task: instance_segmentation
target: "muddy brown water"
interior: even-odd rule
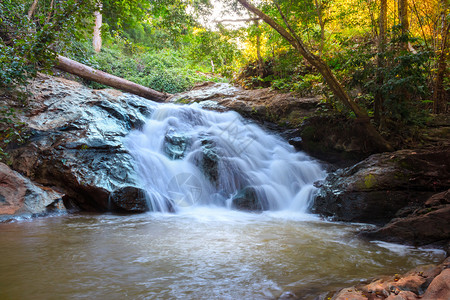
[[[274,299],[286,291],[293,291],[304,299],[312,299],[319,293],[351,285],[375,276],[401,273],[420,264],[437,263],[444,258],[444,252],[410,248],[398,245],[361,241],[355,237],[355,232],[368,225],[325,222],[312,215],[284,212],[271,212],[260,214],[245,213],[218,208],[198,207],[175,214],[156,213],[128,216],[106,215],[68,215],[0,224],[0,299]]]

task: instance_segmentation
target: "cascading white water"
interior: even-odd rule
[[[138,173],[149,196],[149,205],[153,210],[165,212],[172,210],[178,211],[188,206],[211,205],[231,208],[233,199],[241,197],[256,198],[258,210],[287,210],[305,212],[315,191],[314,182],[322,178],[325,174],[318,163],[309,158],[306,154],[295,151],[293,147],[277,136],[269,134],[256,125],[248,122],[235,112],[220,113],[201,109],[198,104],[187,105],[159,104],[154,106],[154,112],[142,131],[135,131],[130,134],[126,144],[138,165]]]

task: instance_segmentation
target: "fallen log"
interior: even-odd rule
[[[58,63],[55,67],[63,71],[76,75],[85,79],[91,80],[117,89],[143,97],[147,99],[159,102],[164,102],[172,94],[163,93],[127,80],[96,69],[90,67],[70,59],[59,55],[57,59]]]

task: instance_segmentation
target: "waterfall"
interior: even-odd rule
[[[155,104],[154,111],[142,130],[130,132],[125,144],[136,161],[138,174],[147,193],[151,210],[164,212],[184,210],[188,207],[205,205],[250,210],[287,210],[306,212],[315,192],[314,182],[324,177],[324,173],[319,164],[302,152],[296,152],[292,146],[278,136],[266,132],[255,124],[247,121],[235,112],[219,112],[204,110],[197,104],[186,105],[164,104]]]

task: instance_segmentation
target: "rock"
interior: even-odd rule
[[[65,210],[62,200],[63,194],[60,193],[50,188],[37,185],[32,182],[18,173],[10,169],[7,165],[0,163],[0,221],[9,219],[13,216],[31,214],[45,214],[56,210],[61,211]]]
[[[267,204],[259,198],[256,189],[253,187],[247,186],[238,192],[232,199],[232,207],[236,209],[247,211],[262,211],[268,209]]]
[[[393,220],[385,226],[379,229],[372,231],[361,232],[360,235],[367,238],[399,243],[406,243],[419,246],[450,240],[450,190],[431,196],[425,203],[424,208],[416,209],[413,213],[402,218],[397,218]]]
[[[337,292],[331,299],[335,300],[354,299],[371,299],[408,300],[425,299],[429,300],[446,299],[450,299],[450,258],[447,258],[443,263],[437,266],[429,266],[419,267],[403,275],[397,275],[374,280],[368,284],[362,284],[348,288],[345,288]]]
[[[320,188],[312,209],[316,213],[342,221],[373,223],[383,225],[390,221],[398,212],[406,206],[417,207],[423,205],[428,198],[436,191],[446,190],[450,185],[450,165],[441,163],[450,160],[450,149],[424,149],[420,150],[402,150],[390,153],[375,154],[352,167],[341,169],[332,173],[321,183],[317,184]]]
[[[173,160],[180,159],[184,158],[185,154],[186,151],[189,145],[189,138],[186,136],[182,134],[177,133],[172,130],[166,133],[164,141],[164,151],[167,155],[167,156]]]
[[[218,169],[219,157],[216,150],[215,143],[207,138],[203,138],[201,141],[202,147],[202,156],[200,166],[206,176],[212,183],[217,184],[219,178]]]
[[[450,299],[450,269],[445,269],[433,280],[425,293],[422,297],[421,299],[425,300],[446,299]]]
[[[338,294],[331,298],[333,300],[350,300],[348,299],[355,300],[367,300],[367,297],[363,295],[360,291],[357,290],[352,288],[347,288],[349,289],[342,289]]]
[[[32,180],[46,186],[55,186],[65,194],[64,201],[71,208],[79,208],[90,211],[107,211],[110,194],[118,189],[129,186],[139,188],[139,183],[134,167],[133,159],[124,146],[124,140],[130,130],[142,127],[150,111],[152,102],[139,97],[112,90],[92,90],[70,80],[41,75],[28,87],[33,97],[30,101],[30,111],[22,116],[22,121],[28,125],[31,136],[26,144],[8,150],[12,158],[12,167]]]
[[[252,90],[246,90],[240,87],[224,83],[207,83],[209,84],[199,86],[187,92],[177,94],[168,99],[169,102],[182,103],[190,103],[197,102],[204,107],[221,111],[226,110],[234,110],[246,117],[262,122],[266,121],[278,123],[282,126],[290,124],[293,128],[300,124],[305,116],[309,116],[316,111],[321,99],[317,97],[302,98],[292,93],[282,93],[273,91],[268,88]]]
[[[140,213],[145,212],[151,210],[148,204],[146,193],[143,189],[138,188],[130,186],[118,189],[110,194],[109,198],[111,209],[123,212]]]
[[[377,152],[376,146],[365,133],[360,123],[341,115],[316,115],[306,119],[301,125],[297,132],[289,137],[290,143],[297,137],[301,137],[302,141],[294,144],[298,150],[302,150],[315,157],[327,162],[335,164],[341,167],[347,167],[360,161]]]

